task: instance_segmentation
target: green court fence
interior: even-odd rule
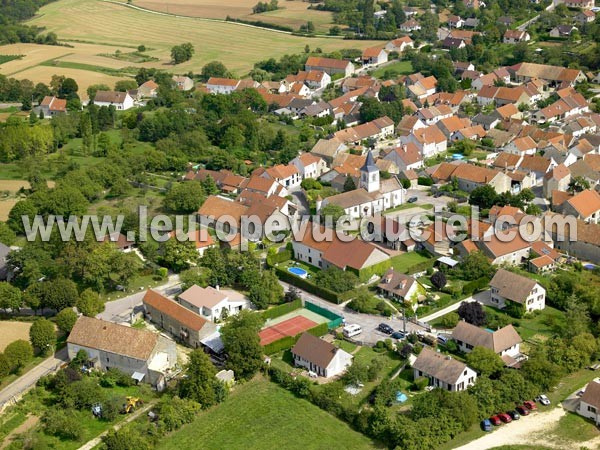
[[[337,328],[343,324],[343,318],[337,314],[331,311],[312,303],[308,301],[305,301],[304,307],[308,310],[320,315],[328,319],[329,319],[328,325],[328,329],[333,329]]]

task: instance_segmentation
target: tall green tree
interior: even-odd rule
[[[262,327],[263,323],[263,319],[260,315],[247,310],[243,310],[235,316],[231,317],[225,325],[220,330],[223,343],[228,356],[226,367],[234,371],[236,378],[248,380],[253,377],[263,364],[263,353],[258,333]]]
[[[56,344],[56,333],[54,324],[45,318],[38,318],[32,325],[29,332],[30,340],[33,347],[38,349],[44,355],[49,353],[53,349]]]
[[[201,349],[197,349],[189,354],[188,362],[186,365],[186,377],[181,380],[178,385],[178,392],[180,397],[190,399],[200,404],[203,408],[207,408],[217,403],[217,397],[215,391],[215,386],[219,381],[215,378],[216,370],[206,353]]]

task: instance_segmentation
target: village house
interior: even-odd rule
[[[524,306],[525,312],[531,312],[535,310],[541,310],[545,308],[545,302],[546,290],[538,283],[534,280],[524,276],[519,275],[504,269],[499,269],[490,282],[491,302],[500,309],[505,308],[511,302]]]
[[[449,355],[439,353],[425,346],[413,364],[414,379],[425,377],[429,379],[429,385],[432,387],[454,392],[463,391],[475,383],[477,376],[476,372],[465,364],[453,358]]]
[[[502,148],[502,151],[511,154],[520,156],[529,155],[535,155],[537,151],[537,145],[535,141],[529,136],[523,136],[515,139]]]
[[[321,377],[328,378],[334,377],[343,373],[352,364],[353,356],[343,350],[324,340],[305,332],[300,337],[292,349],[291,352],[295,366],[303,367]]]
[[[404,36],[393,40],[387,43],[384,49],[389,52],[395,52],[400,53],[404,52],[407,48],[413,48],[414,44],[413,40],[408,36]]]
[[[198,226],[198,229],[190,229],[186,234],[181,230],[174,230],[169,233],[171,239],[175,239],[183,241],[192,242],[200,257],[204,255],[205,251],[209,248],[217,246],[215,242],[208,231],[207,228]]]
[[[227,289],[220,289],[219,286],[205,288],[194,285],[178,295],[177,300],[184,307],[210,321],[218,321],[237,314],[242,310],[250,308],[250,301],[241,294],[235,291]]]
[[[214,77],[210,77],[206,83],[206,87],[209,93],[214,94],[230,94],[235,91],[240,81],[235,79]]]
[[[562,24],[564,25],[559,25],[555,27],[549,32],[549,36],[556,38],[563,38],[571,36],[573,32],[578,30],[577,28],[572,25],[566,25]]]
[[[385,49],[376,47],[371,47],[364,49],[361,58],[363,66],[372,65],[379,65],[388,62],[388,55]]]
[[[110,242],[117,247],[116,248],[125,253],[132,251],[136,245],[135,240],[129,240],[126,236],[119,232],[115,232],[106,235],[101,242]]]
[[[331,82],[331,76],[327,73],[323,71],[319,70],[311,70],[309,71],[301,71],[294,75],[290,75],[285,79],[292,85],[298,83],[303,83],[311,89],[316,90],[322,89],[328,86]]]
[[[512,240],[507,236],[503,236],[500,240],[497,236],[493,236],[487,240],[479,243],[478,244],[483,253],[490,259],[493,264],[505,264],[514,266],[518,266],[524,263],[530,255],[531,244],[520,237],[519,232],[515,232],[515,236]],[[501,240],[506,238],[507,241]]]
[[[375,162],[370,150],[364,164],[360,171],[360,176],[359,185],[357,189],[346,192],[325,198],[320,205],[321,208],[329,204],[334,204],[340,206],[349,215],[353,218],[358,218],[375,214],[398,206],[404,203],[405,191],[395,177],[384,180],[380,180],[380,171]]]
[[[579,405],[576,411],[580,415],[588,419],[591,419],[598,427],[600,424],[600,380],[594,379],[588,383],[580,400]]]
[[[149,289],[145,294],[142,300],[146,316],[150,321],[169,333],[174,337],[190,347],[195,348],[200,347],[202,340],[217,331],[216,327],[213,323],[181,305],[175,301],[168,298],[153,289]]]
[[[417,146],[424,159],[430,157],[447,150],[447,138],[436,125],[432,125],[432,126],[421,128],[415,130],[407,136],[402,136],[400,141],[404,144],[412,143]]]
[[[503,36],[503,43],[508,44],[513,44],[530,41],[531,37],[527,31],[523,30],[512,30],[508,29],[510,30],[506,30]]]
[[[594,0],[564,0],[563,3],[569,8],[577,8],[585,10],[590,10],[594,8],[595,4]]]
[[[449,17],[448,15],[447,23],[450,28],[460,28],[464,26],[464,20],[459,16],[454,15],[450,15]]]
[[[100,91],[100,90],[96,92],[93,103],[99,107],[104,106],[108,107],[112,105],[115,109],[120,111],[128,110],[134,106],[134,101],[132,97],[127,92],[109,91]]]
[[[452,338],[456,343],[460,351],[465,353],[469,353],[476,347],[482,347],[493,351],[502,358],[506,365],[513,368],[517,363],[517,359],[521,359],[520,348],[521,338],[513,326],[510,324],[495,331],[481,328],[471,324],[463,320],[458,323],[452,334]]]
[[[435,124],[441,120],[449,118],[454,115],[452,108],[446,105],[440,104],[442,105],[427,107],[429,108],[422,108],[417,111],[417,117],[427,126]]]
[[[137,90],[139,98],[154,98],[158,95],[158,91],[159,85],[153,80],[148,80],[139,86]]]
[[[596,16],[595,12],[588,10],[584,10],[575,16],[575,20],[579,23],[583,25],[591,23],[595,21],[596,17]]]
[[[394,134],[395,124],[389,117],[384,116],[372,121],[364,123],[355,127],[345,128],[334,133],[334,139],[335,139],[346,144],[359,144],[364,140],[370,139],[375,140],[379,140],[387,138]]]
[[[310,153],[304,153],[291,160],[290,164],[296,167],[299,172],[302,179],[311,178],[317,179],[319,177],[326,171],[327,167],[325,160],[317,155]]]
[[[547,212],[544,218],[547,232],[550,233],[555,248],[579,259],[591,262],[595,264],[600,264],[600,225],[586,222],[569,217],[550,212]],[[563,227],[553,222],[557,219],[563,222],[567,222],[567,226]]]
[[[420,101],[436,93],[437,79],[433,76],[428,77],[422,77],[417,80],[413,83],[409,83],[407,86],[409,96]]]
[[[355,69],[353,64],[349,61],[345,60],[310,56],[305,63],[305,70],[307,71],[316,70],[325,72],[330,75],[341,74],[345,77],[349,77],[353,74]]]
[[[36,110],[37,114],[43,113],[44,118],[50,118],[56,115],[63,114],[67,113],[67,100],[58,98],[53,96],[45,96],[40,104]]]
[[[383,157],[384,160],[393,162],[400,171],[418,169],[424,166],[424,162],[419,148],[413,142],[408,142],[397,147],[389,149],[390,150],[384,152]]]
[[[171,78],[175,84],[176,88],[180,91],[191,91],[194,86],[194,81],[190,78],[186,76],[179,76],[175,75]]]
[[[561,191],[567,191],[571,178],[571,173],[568,167],[563,164],[559,164],[547,173],[546,174],[543,179],[543,196],[548,199],[552,197],[552,192],[556,190]]]
[[[400,25],[399,29],[404,32],[409,33],[420,30],[421,26],[417,20],[411,18],[406,21]]]
[[[385,296],[392,299],[403,302],[411,303],[416,310],[419,295],[425,295],[425,290],[414,277],[409,276],[396,271],[393,269],[389,269],[381,278],[380,282],[377,287],[380,293]]]
[[[345,143],[340,140],[336,138],[330,139],[320,139],[313,147],[310,152],[313,155],[322,158],[327,164],[331,164],[333,161],[339,154],[347,152],[349,148]]]
[[[286,188],[288,190],[299,187],[302,180],[302,177],[298,169],[295,165],[289,164],[287,165],[279,164],[266,169],[262,168],[257,169],[252,175],[258,175],[264,178],[276,181]]]
[[[67,339],[67,351],[70,360],[74,360],[79,352],[83,351],[87,354],[88,364],[99,370],[117,369],[129,375],[138,382],[146,382],[162,391],[166,385],[166,378],[172,369],[177,363],[177,354],[175,342],[157,333],[84,316],[79,316]]]
[[[549,87],[554,87],[566,84],[571,86],[577,83],[585,80],[585,76],[580,70],[542,64],[524,62],[515,65],[508,68],[511,75],[511,80],[520,83],[524,83],[533,79],[537,79],[545,81],[549,84]]]
[[[598,224],[600,221],[600,194],[594,190],[584,190],[571,197],[558,207],[556,208],[559,213],[572,216],[584,222]]]

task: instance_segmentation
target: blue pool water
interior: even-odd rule
[[[291,267],[287,269],[289,272],[302,278],[306,278],[308,274],[307,271],[301,268],[297,267]]]
[[[588,270],[594,270],[596,267],[596,265],[592,264],[585,264],[584,267],[585,268]]]

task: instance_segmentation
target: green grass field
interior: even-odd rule
[[[18,59],[22,59],[22,55],[0,55],[0,65],[7,62]]]
[[[392,263],[392,267],[397,271],[404,273],[411,267],[417,264],[430,260],[431,258],[420,253],[416,252],[408,252],[391,258]]]
[[[234,24],[191,18],[167,16],[132,9],[125,6],[106,2],[89,0],[59,0],[42,7],[37,16],[28,24],[45,27],[47,31],[56,32],[61,40],[108,44],[118,46],[123,44],[135,46],[142,44],[154,50],[145,52],[150,56],[160,58],[160,62],[144,63],[145,66],[158,67],[179,73],[191,71],[199,72],[202,66],[210,61],[219,60],[239,76],[248,72],[255,62],[272,57],[277,58],[285,54],[302,53],[306,44],[313,48],[319,47],[325,52],[347,48],[363,48],[376,45],[375,41],[349,41],[341,39],[307,38]],[[175,66],[168,66],[171,46],[191,41],[196,51],[194,57],[188,62]]]
[[[353,430],[346,424],[305,400],[296,398],[289,392],[263,379],[256,379],[243,385],[238,385],[224,403],[200,414],[195,421],[163,439],[157,448],[161,450],[202,449],[212,449],[216,450],[229,449],[261,450],[266,449],[307,450],[313,449],[344,450],[350,448],[357,450],[375,448],[367,438]]]
[[[386,66],[379,68],[372,72],[372,75],[378,78],[386,79],[390,79],[395,78],[401,75],[406,75],[411,74],[414,72],[411,61],[397,61]]]

